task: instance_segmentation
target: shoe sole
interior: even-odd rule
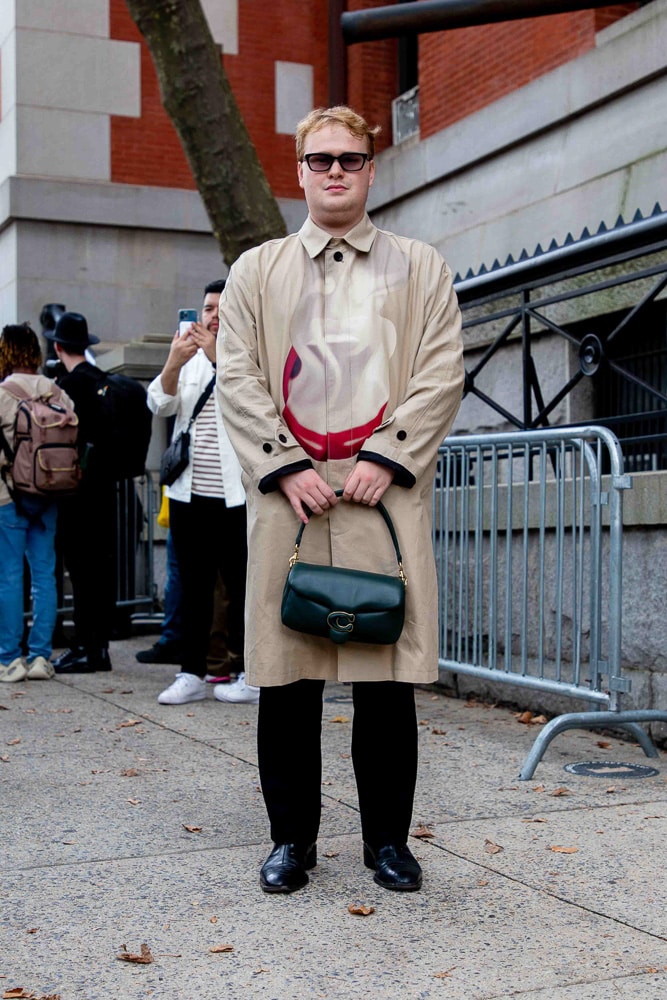
[[[158,698],[158,703],[162,705],[180,705],[187,704],[198,701],[206,700],[206,696],[205,691],[202,695],[198,695],[194,697],[186,699],[187,700],[171,701],[161,700],[159,695]]]

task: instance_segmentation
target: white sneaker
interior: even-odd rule
[[[181,672],[176,674],[174,682],[158,696],[158,704],[175,705],[206,699],[206,681],[193,674]]]
[[[254,704],[258,704],[260,688],[248,685],[245,683],[245,673],[240,673],[236,682],[229,684],[219,684],[214,687],[213,694],[216,699],[222,702]]]
[[[45,658],[41,656],[37,656],[32,661],[27,664],[27,679],[32,680],[49,680],[54,677],[55,671],[53,665]]]
[[[28,671],[21,657],[17,657],[8,665],[0,665],[0,682],[5,682],[10,683],[23,681],[27,677]]]

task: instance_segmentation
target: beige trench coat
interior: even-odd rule
[[[304,678],[427,683],[437,678],[437,589],[431,538],[431,491],[438,446],[450,429],[460,403],[463,380],[460,316],[449,270],[433,247],[376,229],[367,217],[342,239],[332,238],[308,219],[299,233],[248,251],[233,265],[220,305],[217,390],[227,430],[242,466],[248,513],[249,559],[246,610],[246,668],[248,684],[264,686],[285,684]],[[395,479],[383,499],[396,527],[408,581],[405,628],[396,646],[338,645],[285,628],[280,621],[281,597],[299,523],[287,499],[277,487],[276,474],[311,464],[333,488],[340,488],[359,457],[378,460],[395,469]],[[305,526],[300,559],[383,573],[397,573],[394,550],[381,514],[365,505],[343,502]]]

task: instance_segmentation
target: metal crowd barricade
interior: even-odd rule
[[[621,696],[631,688],[621,669],[623,492],[632,487],[631,477],[623,474],[623,458],[618,439],[606,428],[590,426],[448,438],[440,449],[433,496],[433,538],[439,581],[440,669],[581,699],[595,706],[593,711],[566,713],[551,720],[538,735],[519,775],[529,781],[552,738],[567,728],[623,727],[633,733],[647,756],[658,756],[654,744],[639,722],[667,721],[667,712],[655,710],[621,710]]]

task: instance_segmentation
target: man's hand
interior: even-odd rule
[[[195,344],[197,348],[202,348],[208,359],[215,364],[216,360],[216,334],[207,329],[203,324],[198,322],[193,324],[187,334],[188,340]]]
[[[392,483],[394,476],[394,471],[388,467],[373,461],[359,460],[346,479],[344,486],[343,499],[349,501],[375,506]]]
[[[180,370],[196,353],[198,348],[196,343],[192,340],[189,333],[180,337],[177,330],[172,340],[168,357],[161,374],[162,390],[169,395],[176,395]]]
[[[288,499],[292,507],[299,518],[304,524],[308,524],[308,516],[303,508],[305,504],[313,514],[320,515],[327,509],[334,506],[338,500],[333,489],[324,481],[314,469],[308,469],[278,477],[279,487]]]

